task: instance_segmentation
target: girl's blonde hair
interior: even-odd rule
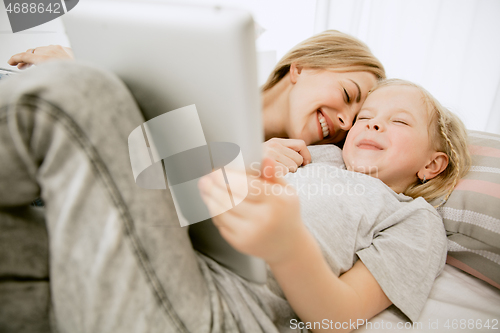
[[[309,38],[292,48],[278,63],[262,88],[263,92],[270,89],[274,86],[290,71],[290,65],[295,62],[298,66],[317,69],[337,69],[341,71],[348,72],[362,71],[372,73],[379,79],[385,78],[385,71],[383,66],[379,60],[373,55],[367,45],[355,38],[344,33],[334,30],[328,30]]]
[[[468,147],[468,137],[466,129],[463,123],[456,115],[445,108],[426,90],[422,87],[418,85],[408,81],[397,79],[388,79],[379,82],[370,92],[370,93],[382,87],[391,86],[409,86],[414,87],[420,91],[424,104],[427,108],[429,119],[428,129],[430,141],[436,151],[445,153],[448,157],[448,164],[445,170],[435,177],[423,183],[419,179],[409,186],[403,193],[413,198],[422,197],[429,202],[437,198],[444,196],[443,200],[437,206],[441,205],[448,199],[460,178],[464,177],[467,173],[471,164],[471,159]]]

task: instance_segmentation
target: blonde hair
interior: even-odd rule
[[[291,63],[295,63],[300,66],[316,69],[337,69],[347,72],[363,71],[374,74],[379,80],[385,78],[385,69],[381,63],[371,52],[367,45],[355,38],[344,33],[334,30],[327,30],[323,32],[311,37],[300,43],[290,50],[278,63],[262,88],[263,92],[270,89],[278,83],[290,70]]]
[[[406,189],[403,193],[413,198],[422,197],[429,202],[440,197],[444,197],[442,201],[436,207],[441,205],[448,199],[460,178],[464,177],[469,170],[471,163],[471,158],[468,147],[468,137],[466,129],[463,123],[456,115],[445,108],[426,90],[422,87],[418,85],[408,81],[397,79],[388,79],[379,82],[370,92],[370,93],[382,87],[391,86],[409,86],[418,89],[422,95],[424,105],[426,106],[429,117],[428,129],[430,142],[435,150],[446,154],[448,158],[448,164],[445,170],[435,177],[422,184],[421,180],[417,180]]]

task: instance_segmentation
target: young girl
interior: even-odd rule
[[[250,177],[248,197],[239,206],[213,219],[223,237],[236,248],[245,253],[263,258],[269,265],[270,272],[267,286],[256,286],[219,269],[221,281],[225,279],[227,288],[233,288],[260,307],[253,312],[258,317],[263,309],[281,332],[304,327],[313,331],[323,329],[340,329],[351,331],[393,303],[413,321],[418,319],[434,280],[444,267],[446,254],[446,237],[441,218],[428,202],[443,195],[447,198],[459,179],[467,172],[470,162],[464,125],[457,117],[445,109],[426,91],[417,85],[402,80],[386,80],[375,87],[368,97],[347,137],[343,151],[334,146],[316,146],[311,149],[313,162],[283,179],[276,176],[273,161],[265,159],[260,177]],[[199,184],[209,209],[218,206],[217,199],[225,189],[225,184],[218,184],[207,175]],[[243,186],[247,181],[246,175],[235,174]],[[230,189],[234,193],[241,191],[240,187]]]

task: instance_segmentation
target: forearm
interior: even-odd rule
[[[300,238],[301,242],[297,243],[297,250],[292,255],[290,260],[270,265],[271,270],[281,287],[288,301],[296,313],[303,322],[317,322],[322,323],[325,319],[334,326],[336,322],[346,322],[360,318],[364,312],[357,293],[350,285],[343,281],[334,274],[326,262],[316,241],[306,228]]]
[[[276,177],[274,162],[268,158],[264,158],[261,170],[269,168],[270,173],[263,172],[260,178],[249,181],[246,174],[239,174],[230,170],[231,176],[257,191],[248,191],[246,186],[230,188],[232,192],[247,195],[246,199],[237,206],[225,213],[214,217],[214,222],[225,239],[238,250],[244,253],[262,258],[268,263],[292,308],[303,321],[320,323],[324,320],[334,323],[344,323],[353,320],[370,318],[391,304],[375,278],[359,259],[351,269],[339,277],[334,274],[326,262],[315,239],[300,219],[300,201],[296,194],[287,190],[288,183],[282,178]],[[211,212],[219,211],[219,199],[227,190],[226,183],[206,175],[200,182],[200,189],[204,200]],[[268,185],[281,187],[279,194],[269,193]],[[350,325],[346,330],[353,330]]]

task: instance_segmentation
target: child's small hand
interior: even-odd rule
[[[299,239],[305,229],[300,217],[299,200],[293,187],[286,183],[285,179],[276,178],[276,169],[273,160],[265,158],[261,167],[263,171],[260,177],[248,176],[244,173],[229,170],[225,170],[231,180],[231,191],[234,196],[240,195],[244,196],[246,192],[245,183],[248,187],[248,195],[240,204],[228,211],[213,218],[215,224],[224,238],[236,249],[244,253],[262,258],[270,264],[281,262],[293,256],[294,251],[297,247]],[[201,179],[199,184],[203,199],[210,211],[221,211],[217,208],[222,204],[217,200],[227,195],[227,187],[225,183],[207,175]]]

